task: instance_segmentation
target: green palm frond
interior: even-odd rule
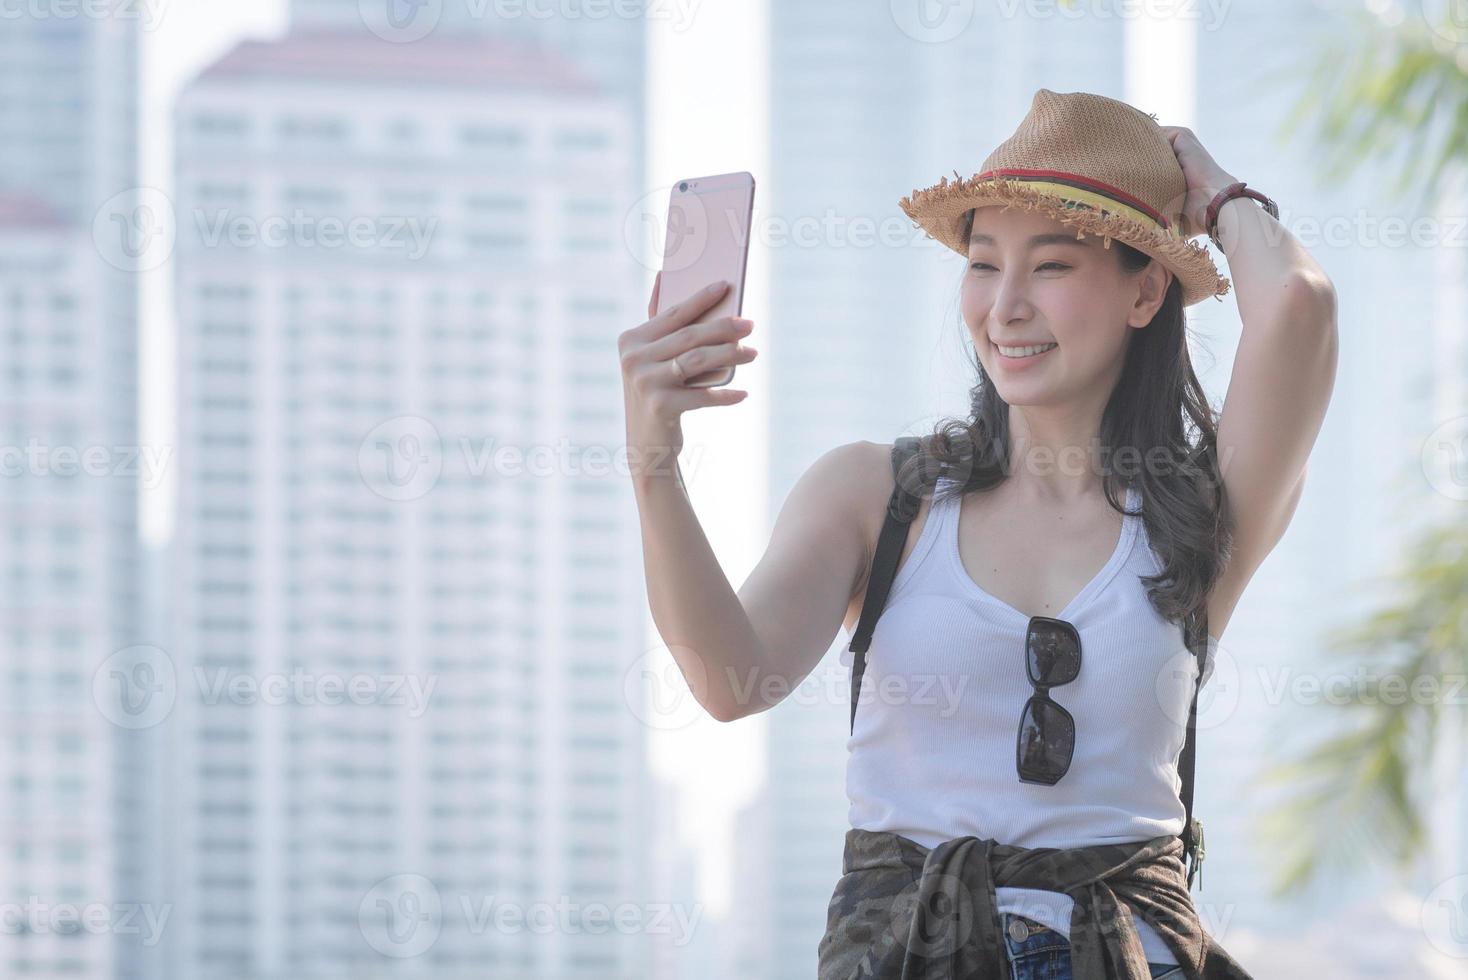
[[[1418,191],[1417,213],[1428,212],[1443,175],[1452,164],[1468,159],[1468,42],[1467,34],[1454,43],[1455,29],[1445,19],[1430,24],[1424,11],[1412,11],[1396,27],[1388,27],[1364,9],[1353,9],[1333,23],[1341,30],[1325,35],[1302,79],[1304,84],[1277,135],[1281,138],[1310,134],[1320,155],[1321,177],[1340,183],[1365,164],[1387,161],[1396,174],[1386,189],[1397,200],[1414,188]]]
[[[1379,680],[1359,683],[1343,705],[1324,702],[1305,711],[1305,724],[1328,733],[1296,757],[1277,763],[1265,773],[1265,783],[1282,794],[1260,820],[1259,831],[1279,856],[1273,884],[1276,897],[1300,890],[1329,871],[1352,872],[1365,860],[1383,860],[1401,870],[1422,857],[1429,842],[1425,819],[1432,793],[1428,782],[1442,738],[1464,739],[1468,731],[1442,734],[1443,699],[1456,693],[1446,684],[1468,675],[1468,523],[1430,530],[1407,552],[1404,569],[1383,582],[1392,597],[1383,609],[1325,639],[1331,668],[1355,669],[1400,678],[1408,696],[1385,698]],[[1450,23],[1445,5],[1434,22],[1422,3],[1409,0],[1405,16],[1393,26],[1361,7],[1321,21],[1313,61],[1291,63],[1264,77],[1264,84],[1297,83],[1299,93],[1276,134],[1278,140],[1308,138],[1320,178],[1340,183],[1368,164],[1394,174],[1381,190],[1398,201],[1415,189],[1417,214],[1430,214],[1446,188],[1442,183],[1449,170],[1468,161],[1468,33]],[[1440,697],[1423,699],[1411,695],[1418,683],[1430,685]],[[1299,712],[1287,722],[1298,731]],[[1289,743],[1288,732],[1280,731],[1279,744]]]
[[[1444,700],[1466,696],[1458,679],[1468,677],[1468,525],[1456,524],[1426,532],[1407,554],[1407,568],[1395,583],[1400,586],[1400,599],[1358,624],[1336,631],[1329,644],[1338,657],[1331,665],[1361,668],[1359,680],[1343,703],[1324,701],[1310,708],[1311,723],[1323,718],[1330,734],[1299,757],[1275,764],[1264,773],[1264,783],[1293,791],[1262,816],[1258,831],[1279,857],[1272,885],[1276,897],[1299,890],[1328,871],[1347,872],[1367,856],[1383,858],[1397,869],[1405,869],[1422,856],[1429,840],[1424,817],[1433,795],[1429,775],[1436,759]]]

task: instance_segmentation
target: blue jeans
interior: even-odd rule
[[[1015,914],[1006,912],[1001,914],[1001,922],[1007,954],[1011,964],[1012,980],[1072,980],[1070,944],[1065,936],[1038,923]],[[1148,963],[1153,980],[1182,980],[1184,973],[1179,964]],[[1029,926],[1028,938],[1018,941],[1010,933],[1010,922],[1018,918]]]

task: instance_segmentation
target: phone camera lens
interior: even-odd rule
[[[688,184],[685,180],[679,184],[679,190],[686,192],[688,188]]]

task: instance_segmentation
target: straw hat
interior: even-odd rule
[[[1179,224],[1187,190],[1183,171],[1168,140],[1154,117],[1120,101],[1084,92],[1058,93],[1041,87],[1015,133],[991,153],[974,177],[941,181],[900,200],[900,207],[926,234],[966,257],[968,252],[960,236],[961,221],[967,209],[996,204],[1039,211],[1077,229],[1078,240],[1088,232],[1103,236],[1103,248],[1114,238],[1138,249],[1170,269],[1182,283],[1184,306],[1228,293],[1231,282],[1220,275],[1206,248],[1183,237]]]

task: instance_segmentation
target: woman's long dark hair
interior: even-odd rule
[[[1125,488],[1134,481],[1142,494],[1144,525],[1163,570],[1157,575],[1144,577],[1150,602],[1163,619],[1183,624],[1190,649],[1201,640],[1206,600],[1225,563],[1233,539],[1217,459],[1216,416],[1192,367],[1187,344],[1180,281],[1174,276],[1161,308],[1144,330],[1131,330],[1123,370],[1102,415],[1100,434],[1104,489],[1109,504],[1123,514]],[[1009,408],[976,358],[977,381],[970,391],[971,416],[967,419],[943,419],[897,476],[903,485],[925,496],[935,488],[940,470],[954,481],[936,495],[936,500],[994,488],[1007,477],[1011,447]],[[1126,273],[1141,271],[1152,259],[1140,251],[1112,238],[1110,245]],[[974,213],[971,209],[964,218],[962,241],[967,245]]]

